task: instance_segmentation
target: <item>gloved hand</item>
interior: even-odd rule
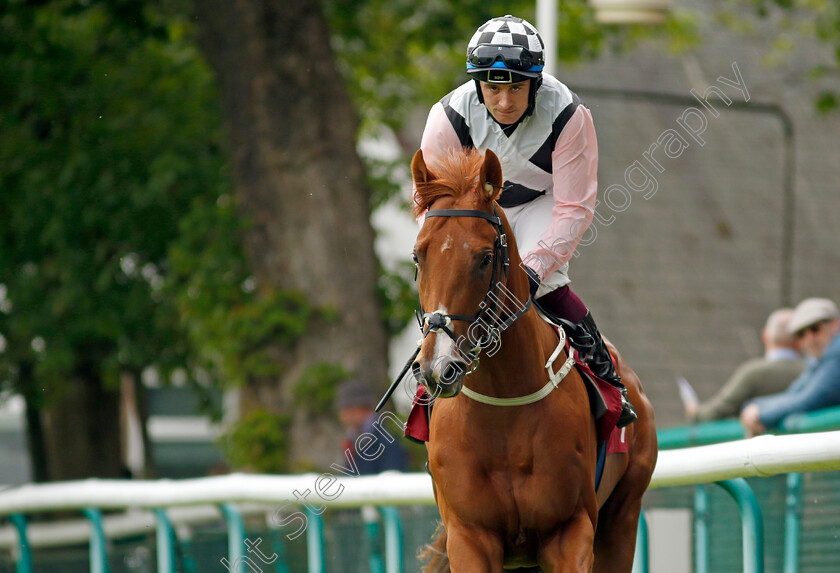
[[[529,281],[530,294],[533,299],[541,283],[539,275],[530,266],[523,264],[522,266],[525,270],[528,275]]]

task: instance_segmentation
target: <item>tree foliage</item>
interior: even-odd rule
[[[221,446],[230,464],[235,467],[248,469],[261,473],[287,473],[289,469],[289,430],[291,423],[291,416],[284,414],[271,412],[264,408],[257,408],[246,414],[221,440]]]
[[[332,44],[339,58],[342,73],[349,86],[365,129],[382,123],[398,129],[409,114],[418,106],[426,107],[464,80],[464,51],[468,40],[477,27],[490,18],[510,13],[535,22],[534,1],[466,0],[457,2],[450,0],[422,3],[405,0],[337,0],[324,3],[332,28]],[[592,11],[585,0],[568,0],[562,3],[558,25],[558,58],[562,61],[574,61],[598,53],[603,46],[605,31],[595,23]]]
[[[836,112],[840,104],[836,90],[828,80],[834,80],[833,85],[840,74],[840,3],[836,0],[809,0],[798,2],[791,0],[717,0],[715,14],[717,22],[738,33],[751,36],[770,33],[768,37],[768,49],[763,58],[765,64],[770,67],[784,69],[796,62],[807,61],[807,67],[794,78],[798,81],[811,81],[819,88],[814,103],[815,109],[821,113]],[[803,58],[803,51],[811,48],[810,41],[805,48],[803,40],[813,39],[818,44],[827,48],[825,58]],[[745,11],[751,12],[767,25],[759,30],[755,20],[742,17]]]
[[[331,321],[326,308],[313,308],[300,293],[257,283],[241,242],[251,226],[238,212],[222,130],[216,81],[197,48],[191,3],[130,0],[0,0],[0,190],[0,385],[24,394],[32,406],[45,407],[83,372],[107,388],[116,388],[121,373],[155,368],[165,380],[176,368],[204,386],[240,383],[249,375],[269,377],[281,374],[273,346],[295,344],[315,318]],[[365,130],[383,123],[398,130],[413,111],[424,109],[463,79],[463,49],[476,26],[491,17],[511,12],[534,21],[533,2],[476,1],[338,0],[322,3],[332,25],[331,40],[341,71]],[[558,31],[560,60],[570,61],[596,54],[621,33],[598,28],[585,0],[563,1]],[[407,279],[397,272],[380,277],[380,289],[389,301],[412,299]],[[309,374],[319,389],[318,407],[325,411],[331,385],[346,374],[334,368]],[[392,331],[407,319],[404,303],[385,319]],[[383,201],[394,188],[384,184],[372,201]],[[265,416],[254,423],[265,428]]]
[[[0,90],[4,95],[0,111],[0,184],[3,190],[3,208],[0,212],[0,281],[5,287],[5,310],[0,317],[6,348],[1,357],[6,373],[21,361],[35,362],[37,378],[46,385],[59,384],[84,354],[93,353],[103,379],[113,382],[122,368],[140,369],[152,363],[171,364],[183,356],[184,346],[175,333],[174,314],[160,290],[164,280],[169,242],[177,235],[179,222],[197,197],[226,191],[213,80],[189,40],[189,24],[139,3],[58,1],[45,3],[7,3],[0,25]],[[141,12],[142,27],[117,9]]]
[[[0,369],[3,385],[20,392],[39,408],[46,408],[72,384],[84,382],[116,390],[120,374],[155,367],[162,375],[185,364],[190,348],[178,321],[177,304],[164,287],[170,274],[169,250],[183,231],[183,222],[194,209],[215,203],[230,191],[214,79],[195,48],[192,27],[185,13],[153,3],[126,0],[81,2],[58,0],[47,2],[3,2],[0,20],[0,186],[4,192],[0,212]],[[235,250],[235,235],[223,239]],[[205,209],[206,218],[220,215]]]

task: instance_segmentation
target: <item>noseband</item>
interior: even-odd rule
[[[480,210],[441,209],[428,211],[425,217],[472,217],[485,219],[493,225],[498,235],[494,244],[494,264],[490,287],[475,317],[438,313],[424,314],[421,325],[424,339],[431,332],[445,332],[455,343],[455,347],[460,351],[457,340],[450,327],[453,320],[460,320],[473,323],[479,321],[485,311],[496,317],[496,303],[499,299],[497,292],[501,290],[501,282],[496,278],[506,279],[509,263],[506,237],[495,205],[493,216]],[[475,401],[494,406],[519,406],[531,404],[543,399],[556,388],[574,366],[575,362],[571,352],[558,372],[553,371],[551,367],[565,347],[566,337],[561,327],[558,333],[560,337],[558,345],[544,366],[548,373],[549,380],[540,390],[524,396],[513,398],[498,398],[482,394],[463,386],[461,391],[465,395]],[[464,375],[472,373],[478,366],[478,356],[482,348],[493,342],[500,333],[530,309],[532,301],[529,296],[527,303],[520,309],[515,312],[500,326],[486,325],[488,330],[486,336],[480,338],[469,352],[474,360],[473,367]]]
[[[499,326],[495,326],[495,320],[502,280],[506,280],[509,267],[509,256],[506,236],[496,205],[492,215],[482,210],[460,209],[445,209],[429,210],[425,217],[468,217],[484,219],[492,224],[497,234],[494,244],[493,267],[489,289],[475,316],[455,314],[444,314],[439,312],[422,314],[422,319],[418,316],[424,339],[431,332],[444,333],[452,339],[459,351],[457,338],[451,328],[452,321],[457,320],[473,323],[480,321],[486,313],[490,317],[490,321],[482,321],[487,331],[469,352],[474,363],[468,374],[478,367],[478,356],[481,350],[489,345],[499,336],[501,332],[530,309],[532,302],[529,296],[526,304],[514,313]]]
[[[508,246],[501,219],[495,205],[493,215],[480,210],[450,209],[429,210],[425,217],[469,217],[485,219],[493,225],[497,235],[494,245],[493,268],[490,285],[478,312],[475,316],[436,313],[423,313],[422,306],[417,316],[423,336],[414,352],[380,401],[376,408],[377,413],[383,407],[419,354],[423,341],[430,332],[444,333],[454,341],[456,349],[461,352],[457,338],[451,328],[453,319],[472,323],[478,322],[486,312],[491,316],[491,323],[483,322],[487,331],[469,352],[473,362],[471,369],[465,375],[472,373],[478,367],[480,351],[498,338],[501,332],[522,316],[531,308],[532,302],[530,297],[522,308],[513,313],[500,325],[494,326],[492,319],[496,317],[497,303],[500,299],[498,293],[501,289],[501,281],[506,279],[509,266]],[[464,387],[461,392],[475,401],[497,406],[516,406],[530,404],[542,399],[558,386],[574,365],[571,353],[561,368],[555,373],[552,368],[553,363],[565,346],[565,333],[560,329],[560,341],[557,347],[545,365],[549,375],[549,381],[540,391],[518,398],[496,398],[484,395]]]

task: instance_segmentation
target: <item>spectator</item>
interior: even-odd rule
[[[798,351],[797,341],[788,328],[793,314],[793,309],[781,308],[770,314],[761,333],[761,338],[765,351],[765,356],[749,360],[738,367],[722,388],[710,399],[704,403],[690,402],[685,403],[686,417],[693,422],[704,422],[719,419],[737,417],[744,404],[754,398],[784,391],[803,370],[804,361]]]
[[[360,380],[349,380],[338,386],[336,398],[336,405],[340,421],[347,430],[342,449],[351,455],[360,475],[374,474],[389,470],[405,471],[407,463],[406,454],[398,441],[399,436],[391,440],[380,439],[376,442],[383,446],[380,453],[373,458],[359,456],[355,450],[356,439],[365,432],[378,437],[383,435],[374,425],[378,418],[374,409],[375,397],[369,385]]]
[[[741,420],[748,436],[757,435],[778,424],[782,419],[790,414],[804,412],[840,404],[840,333],[840,313],[835,303],[824,298],[810,298],[801,302],[795,309],[788,328],[799,339],[800,349],[811,358],[806,369],[784,392],[758,398],[748,403],[741,412]]]

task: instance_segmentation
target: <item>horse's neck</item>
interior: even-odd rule
[[[558,341],[551,327],[543,321],[533,307],[501,331],[501,346],[491,355],[488,351],[486,358],[481,358],[483,368],[478,369],[473,381],[492,395],[500,397],[509,397],[518,396],[536,391],[547,382],[548,376],[544,365],[548,356],[554,349]],[[497,299],[499,314],[506,318],[525,307],[521,299],[528,301],[528,279],[523,274],[517,277],[511,273],[502,291],[506,295]],[[509,266],[518,272],[522,265],[513,232],[507,220],[503,217],[503,229],[507,238],[507,246],[510,253]],[[524,297],[515,295],[515,290],[525,291]],[[494,212],[502,211],[496,204]],[[472,389],[481,392],[479,388]]]
[[[557,340],[549,325],[542,320],[532,308],[501,333],[501,342],[496,352],[481,358],[481,367],[476,372],[475,382],[483,388],[472,388],[480,392],[485,391],[499,397],[516,397],[539,390],[549,380],[544,366],[547,356],[555,347],[548,348],[552,343],[556,346]]]

